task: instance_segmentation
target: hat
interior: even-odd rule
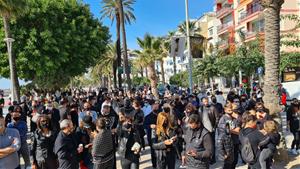
[[[83,127],[86,128],[92,128],[93,124],[94,125],[92,121],[92,117],[88,115],[84,116],[82,120],[83,122]]]

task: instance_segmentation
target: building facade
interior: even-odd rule
[[[219,50],[224,50],[226,54],[233,53],[238,45],[243,41],[248,42],[257,38],[257,36],[263,45],[264,41],[264,18],[263,9],[258,0],[216,0],[215,8],[216,12],[216,16],[219,21],[221,25],[217,28],[218,40],[217,46]],[[281,10],[281,15],[285,15],[292,14],[300,16],[300,0],[285,0]],[[289,30],[295,26],[296,24],[289,20],[281,20],[281,34],[292,33],[300,38],[299,28],[298,30]],[[282,51],[283,50],[291,51],[291,48],[282,47]],[[240,33],[244,34],[244,39],[241,39]]]

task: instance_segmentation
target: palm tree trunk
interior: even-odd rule
[[[162,81],[164,85],[165,83],[165,79],[164,66],[164,60],[162,59],[160,61],[161,71]]]
[[[120,19],[119,12],[116,12],[116,36],[117,38],[116,43],[117,59],[117,67],[120,68],[121,66],[121,49],[120,34]],[[119,70],[118,73],[118,87],[121,88],[122,88],[122,75]]]
[[[145,69],[145,75],[148,80],[149,78],[148,69],[146,67]]]
[[[263,0],[263,6],[265,7],[264,11],[265,23],[265,48],[264,52],[265,58],[265,73],[264,94],[265,92],[264,98],[265,106],[270,109],[270,114],[278,113],[280,109],[279,104],[279,99],[276,92],[274,91],[275,87],[279,84],[279,69],[280,47],[280,12],[281,6],[285,0],[279,0],[267,1]]]
[[[117,60],[114,60],[113,63],[113,88],[116,89],[117,85],[117,63],[118,65]]]
[[[156,99],[159,99],[159,96],[157,88],[158,81],[157,83],[157,78],[155,70],[155,63],[153,62],[149,64],[148,67],[149,76],[151,88],[152,93]]]
[[[140,70],[141,77],[144,77],[143,71],[143,67],[141,65]]]
[[[11,54],[8,54],[9,58],[10,70],[10,77],[13,89],[10,90],[13,90],[13,97],[15,99],[11,101],[18,101],[16,102],[20,103],[20,90],[18,78],[17,73],[16,63],[16,59],[14,53],[13,54],[13,49],[11,46]],[[3,18],[5,34],[5,38],[11,38],[10,27],[9,22],[9,18],[5,16]],[[9,47],[7,44],[7,48],[9,52]]]
[[[174,74],[173,75],[177,74],[176,73],[176,56],[174,54],[173,59],[173,70]]]
[[[127,47],[126,38],[125,21],[124,16],[123,5],[122,0],[118,0],[119,5],[120,21],[122,30],[123,46],[123,51],[124,49],[123,54],[125,71],[126,77],[128,88],[130,91],[131,87],[131,82],[129,66],[128,62]]]

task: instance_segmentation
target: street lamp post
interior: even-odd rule
[[[190,93],[194,92],[193,91],[193,87],[192,70],[192,64],[193,66],[191,53],[190,38],[189,21],[189,15],[188,4],[188,0],[185,0],[185,4],[186,20],[186,33],[187,41],[188,55],[189,73],[189,83]]]
[[[4,40],[7,44],[8,53],[9,61],[10,72],[11,86],[11,99],[13,102],[16,96],[16,93],[13,91],[15,91],[14,87],[13,78],[13,73],[12,68],[13,70],[12,55],[12,44],[15,40],[12,38],[5,38]]]

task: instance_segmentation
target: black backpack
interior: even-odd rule
[[[249,139],[248,136],[244,135],[245,134],[240,134],[239,138],[241,142],[241,154],[242,158],[246,163],[251,164],[255,163],[256,161],[256,157],[252,147]]]

